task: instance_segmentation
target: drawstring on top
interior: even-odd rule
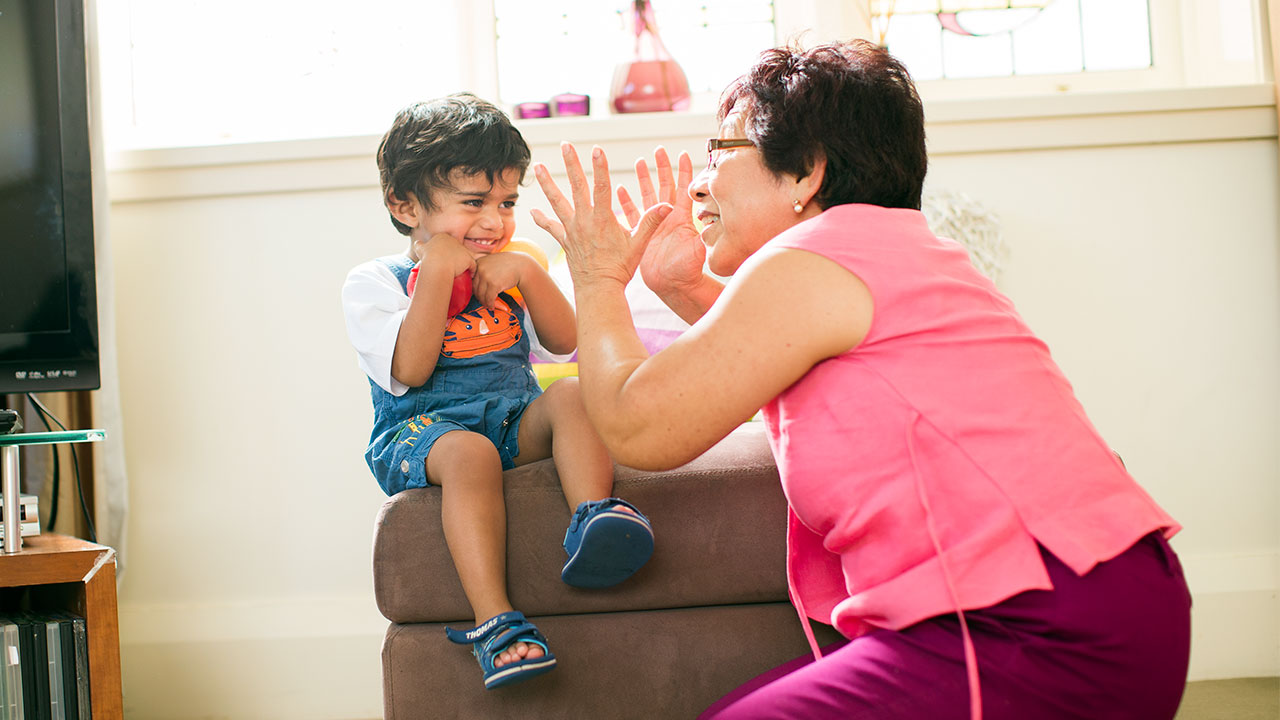
[[[906,439],[916,483],[917,494],[925,514],[926,526],[943,574],[946,586],[960,623],[970,699],[970,720],[982,720],[983,714],[976,652],[952,576],[944,558],[941,543],[933,519],[933,515],[919,468],[914,439],[914,429],[922,417],[916,412],[908,426]],[[820,660],[823,656],[818,645],[800,594],[795,585],[794,558],[792,552],[787,552],[787,579],[789,595],[796,609],[815,660]],[[800,522],[793,509],[788,506],[788,548],[792,546],[791,540],[796,532],[796,527]]]
[[[794,584],[793,554],[788,550],[786,561],[787,565],[787,577],[788,589],[791,600],[797,611],[805,634],[815,659],[820,660],[823,656],[815,637],[808,615],[801,597]],[[788,505],[788,524],[787,531],[788,549],[792,546],[791,542],[799,520],[794,511]]]
[[[932,512],[924,486],[916,455],[914,439],[914,429],[922,417],[917,411],[908,426],[906,440],[916,482],[917,493],[925,514],[926,526],[941,568],[946,586],[959,619],[963,641],[963,646],[970,697],[970,720],[982,720],[982,707],[979,676],[975,649],[953,580],[944,558],[941,544],[934,524]]]

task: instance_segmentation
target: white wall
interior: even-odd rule
[[[356,718],[381,716],[379,646],[385,624],[373,606],[369,557],[374,516],[383,498],[361,460],[371,418],[366,386],[345,338],[337,294],[346,270],[361,260],[403,248],[378,202],[373,137],[337,141],[127,154],[113,158],[111,224],[130,491],[129,554],[119,598],[126,710],[129,718]],[[1185,561],[1196,601],[1192,679],[1280,674],[1280,261],[1275,107],[1270,87],[1112,97],[1066,103],[955,104],[930,108],[931,186],[964,192],[999,214],[1012,255],[1000,283],[1054,352],[1096,423],[1149,492],[1187,527],[1173,544]],[[698,153],[714,120],[675,115],[524,125],[538,159],[558,167],[558,139],[604,144],[618,173],[657,142]],[[532,182],[521,204],[546,207]],[[521,235],[541,232],[523,215]]]

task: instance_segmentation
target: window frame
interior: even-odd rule
[[[1142,70],[920,81],[917,86],[925,103],[982,99],[1084,95],[1100,92],[1132,92],[1215,85],[1224,72],[1222,65],[1204,61],[1215,51],[1210,33],[1196,32],[1208,19],[1217,22],[1216,0],[1150,0],[1153,67]],[[867,5],[840,0],[775,0],[775,42],[780,44],[798,40],[808,45],[870,35],[871,21]],[[462,82],[480,96],[496,98],[499,89],[494,7],[492,2],[460,3],[459,18],[465,32],[478,39],[470,45],[475,51]],[[98,3],[95,21],[96,62],[104,70],[129,66],[128,0]],[[1253,59],[1247,72],[1234,67],[1224,70],[1250,79],[1224,84],[1248,84],[1270,79],[1271,67],[1267,57],[1267,32],[1261,0],[1247,0],[1253,22]],[[128,115],[133,103],[127,73],[98,72],[105,82],[113,82],[102,93],[113,100],[103,110],[112,114],[106,125],[112,131],[131,126]],[[699,115],[715,112],[719,93],[701,93],[694,96],[690,114]],[[108,140],[108,146],[128,151],[183,146],[143,142],[136,136],[124,142]],[[608,112],[607,102],[594,102],[590,120],[627,126]],[[291,140],[245,142],[233,139],[218,145],[267,144]],[[321,140],[352,136],[336,135]]]
[[[925,101],[960,100],[985,97],[1022,97],[1104,92],[1131,92],[1207,86],[1242,85],[1271,80],[1266,63],[1268,48],[1262,0],[1247,0],[1252,24],[1252,61],[1229,62],[1219,59],[1221,44],[1210,29],[1218,29],[1220,21],[1217,0],[1149,0],[1152,66],[1144,69],[980,78],[952,78],[918,81],[917,88]]]

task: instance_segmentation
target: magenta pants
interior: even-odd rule
[[[1175,716],[1185,685],[1190,646],[1190,595],[1177,557],[1159,533],[1152,533],[1112,560],[1099,564],[1082,578],[1041,547],[1054,590],[1024,592],[994,606],[965,613],[977,656],[984,720],[1035,720],[1082,719],[1167,720]],[[880,630],[826,647],[819,662],[808,654],[753,679],[707,709],[699,718],[707,720],[783,719],[831,720],[888,719],[963,720],[969,719],[969,692],[959,620],[955,614],[934,617],[899,631]]]

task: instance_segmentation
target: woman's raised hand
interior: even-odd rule
[[[678,175],[673,177],[671,161],[665,148],[658,147],[654,154],[658,185],[656,193],[646,160],[642,158],[636,161],[635,168],[641,192],[641,203],[646,210],[660,203],[669,203],[674,209],[659,226],[647,246],[640,265],[640,270],[646,284],[662,297],[666,291],[696,285],[702,278],[706,249],[694,224],[692,213],[692,200],[688,192],[693,176],[691,159],[687,153],[681,152],[678,159]],[[617,193],[621,207],[631,225],[635,226],[642,219],[641,211],[625,189],[620,186]]]
[[[589,185],[574,145],[564,141],[561,147],[572,200],[566,198],[554,181],[545,165],[536,162],[533,172],[559,221],[557,222],[535,208],[531,213],[535,223],[554,237],[564,250],[575,288],[581,288],[584,284],[601,280],[615,281],[625,286],[633,276],[651,236],[671,211],[671,205],[662,202],[652,205],[627,228],[615,216],[612,207],[612,189],[606,156],[601,148],[595,147],[592,152],[592,181]]]

